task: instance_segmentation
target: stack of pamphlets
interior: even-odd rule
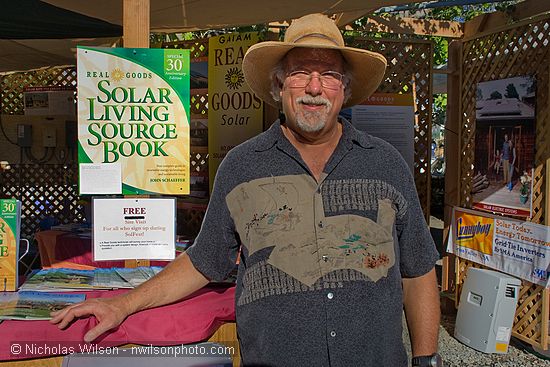
[[[71,294],[32,292],[21,292],[0,292],[0,319],[31,320],[47,320],[51,318],[50,313],[64,308],[69,305],[80,302],[85,301],[85,294]]]
[[[20,288],[21,290],[30,291],[28,290],[47,292],[64,290],[65,291],[103,289],[133,288],[146,281],[162,270],[162,267],[140,267],[136,268],[99,268],[92,270],[82,270],[63,268],[44,269],[32,274],[29,278]]]
[[[131,288],[136,287],[148,280],[161,271],[163,267],[139,267],[135,268],[113,268],[118,274],[122,278],[131,285]]]

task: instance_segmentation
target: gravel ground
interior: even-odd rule
[[[523,351],[510,344],[507,354],[486,354],[475,350],[461,343],[453,337],[454,333],[455,316],[442,315],[439,337],[439,352],[442,356],[446,367],[468,367],[472,366],[481,367],[550,367],[550,360],[546,360],[535,355]],[[408,333],[404,320],[404,339],[407,352],[411,355]]]

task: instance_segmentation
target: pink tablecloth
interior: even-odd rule
[[[66,232],[55,230],[36,232],[35,237],[38,243],[42,267],[56,267],[56,263],[70,263],[101,268],[124,267],[124,261],[101,261],[97,262],[93,261],[92,246],[91,238],[87,237],[83,237],[76,233]],[[164,266],[169,262],[165,261],[151,261],[150,266]]]
[[[100,348],[124,345],[130,343],[149,345],[173,345],[194,343],[208,339],[223,323],[235,321],[234,286],[211,285],[202,289],[186,299],[173,304],[137,313],[126,319],[120,327],[103,335],[95,341]],[[0,360],[22,359],[81,352],[86,344],[82,341],[85,333],[98,323],[94,317],[77,320],[66,330],[61,330],[47,321],[3,321],[0,325]],[[84,292],[88,298],[97,297],[110,297],[127,291],[125,290]]]

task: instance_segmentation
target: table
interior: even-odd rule
[[[92,246],[92,242],[90,237],[83,234],[53,230],[48,230],[35,233],[35,239],[37,240],[41,261],[42,268],[53,267],[57,267],[61,264],[62,267],[66,267],[67,263],[84,266],[89,266],[102,268],[121,267],[125,267],[124,261],[93,261]],[[169,261],[151,261],[150,266],[165,266]]]
[[[95,341],[100,348],[119,346],[130,344],[151,345],[168,345],[187,344],[207,340],[229,343],[237,348],[236,335],[234,324],[235,317],[234,286],[211,284],[183,300],[169,305],[139,312],[130,316],[117,328],[106,333]],[[71,348],[78,350],[84,345],[82,338],[86,332],[97,324],[94,317],[76,320],[68,329],[61,330],[47,321],[5,321],[0,324],[0,360],[11,362],[0,363],[0,366],[19,366],[42,365],[55,366],[60,365],[60,359],[36,359],[64,353],[62,352]],[[84,292],[89,297],[111,297],[128,291],[126,290]],[[14,344],[20,345],[23,351],[15,355],[10,351]],[[223,328],[217,338],[211,338],[216,330],[226,323],[230,323]]]

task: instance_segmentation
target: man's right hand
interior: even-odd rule
[[[97,319],[98,324],[84,335],[84,341],[89,342],[93,341],[102,334],[120,325],[131,312],[128,310],[127,301],[123,295],[111,298],[95,298],[89,299],[84,302],[72,305],[60,310],[51,313],[52,318],[49,323],[58,324],[58,329],[64,329],[74,320],[81,317],[87,317],[93,315]]]

